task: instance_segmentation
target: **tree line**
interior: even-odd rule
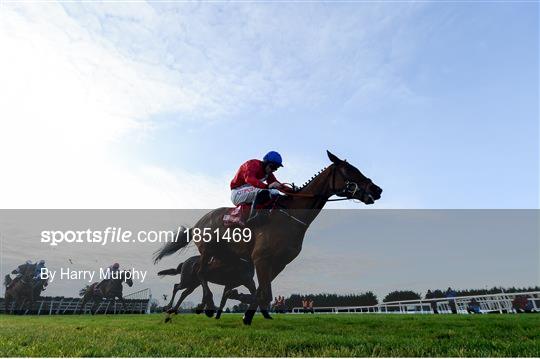
[[[405,290],[393,291],[389,293],[383,298],[382,302],[389,302],[421,299],[442,298],[449,296],[455,297],[504,293],[514,293],[540,291],[540,286],[526,287],[521,288],[513,287],[506,288],[500,287],[496,287],[480,289],[429,289],[424,296],[412,290]],[[379,304],[379,300],[373,292],[369,292],[357,294],[331,294],[327,293],[317,294],[293,294],[284,300],[288,308],[301,307],[303,298],[308,298],[314,302],[314,306],[319,307],[358,306],[369,306]]]

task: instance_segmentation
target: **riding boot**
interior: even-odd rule
[[[246,222],[246,223],[258,225],[262,223],[266,217],[266,210],[262,209],[257,209],[257,206],[270,200],[270,192],[267,190],[262,190],[257,193],[255,198],[252,203],[250,213]]]

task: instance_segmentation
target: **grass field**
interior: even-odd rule
[[[120,357],[133,356],[292,356],[438,356],[515,357],[540,355],[540,315],[344,315],[276,315],[273,321],[264,320],[257,315],[251,327],[242,326],[240,315],[226,313],[220,321],[196,315],[179,315],[173,318],[173,323],[164,324],[160,315],[58,316],[0,316],[0,356],[107,356]]]

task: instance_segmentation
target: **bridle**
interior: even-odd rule
[[[345,181],[345,186],[340,189],[336,189],[336,167],[333,167],[332,172],[331,190],[330,197],[335,195],[343,198],[331,199],[326,199],[326,201],[332,201],[355,200],[354,196],[361,190],[361,196],[367,195],[371,198],[369,191],[372,181],[368,180],[365,185],[361,187],[355,182],[349,181]],[[295,197],[305,197],[307,198],[324,197],[326,196],[315,194],[299,193],[284,191],[288,196]],[[307,227],[308,224],[292,215],[287,211],[283,209],[279,209],[279,211],[290,218],[298,223]],[[290,184],[292,190],[296,189],[295,188],[294,184]]]
[[[333,166],[332,172],[331,193],[330,197],[335,195],[342,198],[333,199],[329,199],[326,201],[336,201],[351,200],[355,200],[354,196],[355,196],[357,192],[361,191],[360,196],[361,197],[365,195],[371,196],[369,193],[370,185],[371,187],[372,181],[370,180],[366,181],[365,185],[361,188],[356,182],[349,181],[345,181],[344,187],[340,189],[336,189],[335,180],[336,182],[336,174],[337,168]]]

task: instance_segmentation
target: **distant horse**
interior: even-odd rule
[[[271,283],[276,277],[301,251],[304,237],[309,226],[332,196],[337,196],[344,200],[357,200],[367,205],[372,204],[381,197],[382,189],[361,173],[357,168],[327,151],[328,156],[332,164],[325,168],[298,190],[281,189],[288,195],[279,199],[267,221],[250,227],[253,234],[248,241],[232,242],[225,238],[226,229],[222,218],[231,209],[227,208],[218,208],[205,215],[191,228],[217,234],[204,241],[195,241],[201,256],[198,274],[203,288],[203,301],[209,314],[213,314],[215,307],[212,293],[208,285],[209,268],[211,259],[216,258],[227,262],[242,259],[253,261],[258,278],[257,301],[251,304],[243,319],[244,324],[250,325],[258,306],[263,315],[267,315],[272,297]],[[193,238],[188,237],[187,232],[180,232],[176,241],[166,243],[155,256],[156,261],[185,247]]]
[[[208,279],[210,282],[224,286],[224,289],[220,305],[216,315],[216,319],[220,318],[227,299],[236,299],[242,301],[251,301],[255,300],[256,287],[253,279],[254,273],[253,263],[241,261],[235,266],[227,266],[221,261],[214,259],[210,264]],[[168,306],[167,315],[165,322],[171,321],[171,314],[176,314],[183,300],[202,284],[197,274],[200,266],[200,255],[189,257],[185,262],[179,264],[177,268],[172,268],[158,272],[158,276],[173,275],[181,274],[180,282],[174,285],[172,296]],[[232,289],[242,285],[245,286],[251,294],[250,296],[239,294]],[[175,306],[173,307],[175,297],[177,292],[184,289],[179,298]]]
[[[20,276],[12,280],[9,274],[5,276],[4,284],[6,288],[5,295],[5,311],[6,313],[15,311],[16,313],[26,307],[26,310],[31,310],[35,302],[34,281],[33,279],[35,270],[35,265],[31,264],[27,264],[19,267],[20,272]],[[13,306],[13,309],[9,309]]]
[[[122,305],[122,310],[126,310],[125,302],[122,295],[123,283],[126,283],[130,288],[133,284],[131,276],[127,277],[126,275],[127,271],[120,271],[118,277],[119,278],[105,279],[98,284],[97,282],[85,287],[80,290],[79,294],[82,298],[80,311],[84,313],[84,309],[87,302],[93,301],[94,303],[91,309],[91,314],[95,314],[97,307],[103,300],[103,299],[116,301],[117,297],[119,299]]]

